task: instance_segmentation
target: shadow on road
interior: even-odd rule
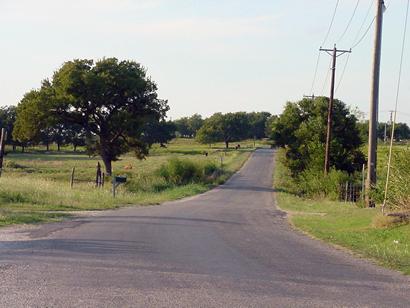
[[[11,254],[16,255],[24,255],[36,253],[36,255],[44,255],[63,256],[68,252],[74,253],[93,254],[103,255],[104,254],[124,254],[147,253],[155,253],[148,242],[135,241],[103,240],[59,239],[50,239],[46,240],[13,241],[5,242],[0,242],[0,248],[2,251],[1,257],[6,256],[9,249]]]

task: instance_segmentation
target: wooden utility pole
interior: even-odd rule
[[[371,189],[375,186],[377,179],[376,171],[377,163],[377,125],[378,119],[379,97],[380,70],[381,56],[382,32],[384,4],[383,0],[377,0],[377,6],[375,34],[373,57],[373,70],[372,75],[371,96],[370,107],[369,130],[368,153],[368,163],[366,185],[366,195],[365,202],[368,207],[374,207],[375,205],[373,200],[371,200],[370,195]]]
[[[386,144],[387,140],[387,123],[385,123],[384,132],[384,141]]]
[[[329,172],[330,166],[330,144],[332,136],[333,112],[334,95],[335,83],[336,61],[337,57],[345,53],[350,53],[352,50],[338,50],[335,44],[333,49],[326,49],[320,48],[320,51],[324,51],[329,54],[332,58],[332,64],[331,71],[332,69],[330,94],[328,106],[327,123],[327,129],[325,149],[325,157],[324,172],[326,176]]]
[[[384,142],[387,142],[388,138],[387,133],[387,128],[389,124],[391,128],[390,130],[390,134],[391,136],[391,132],[393,121],[393,115],[394,111],[389,111],[390,115],[390,121],[385,123],[384,134]]]

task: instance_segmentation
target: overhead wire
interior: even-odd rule
[[[356,48],[364,39],[367,35],[371,27],[375,21],[376,17],[377,16],[374,16],[371,22],[365,32],[359,40],[354,44],[353,45],[351,48],[352,49]]]
[[[332,59],[331,57],[330,61],[327,71],[325,79],[322,87],[321,94],[322,95],[324,95],[324,90],[328,82],[329,77],[332,65]]]
[[[346,70],[346,69],[348,65],[351,53],[348,53],[342,72],[342,73],[338,82],[335,92],[337,93],[340,86],[343,80]]]
[[[318,70],[320,59],[321,53],[319,50],[318,55],[315,68],[313,80],[311,85],[311,89],[310,94],[314,95],[314,87],[316,82]]]
[[[370,3],[367,10],[364,18],[355,37],[352,42],[352,47],[349,49],[351,50],[357,47],[364,39],[367,35],[376,18],[375,16],[368,26],[366,30],[359,39],[359,37],[365,24],[367,20],[374,3],[374,1],[370,0]],[[344,78],[351,54],[349,53],[346,60],[343,70],[336,88],[336,92],[337,92]],[[353,18],[356,13],[359,2],[358,0],[357,2],[351,20],[350,19],[348,25],[347,29],[349,27]],[[345,34],[345,31],[342,36],[342,38]]]
[[[356,42],[360,35],[364,26],[365,25],[372,8],[374,4],[374,0],[370,0],[370,3],[366,12],[366,14],[360,26],[358,31],[357,32],[355,37],[352,42],[352,46]]]
[[[343,39],[349,29],[354,18],[356,14],[360,1],[361,0],[357,0],[355,7],[353,11],[353,13],[348,22],[343,32],[339,38],[338,41],[339,42]]]
[[[340,0],[337,0],[336,3],[335,7],[330,24],[325,37],[323,41],[321,46],[324,46],[327,41],[328,38],[331,30],[332,29],[335,18],[339,4]]]
[[[407,33],[408,19],[409,12],[410,0],[407,0],[407,4],[404,29],[402,43],[400,61],[397,86],[396,92],[395,105],[393,121],[392,125],[389,152],[387,168],[386,181],[385,185],[384,198],[382,206],[382,212],[384,215],[386,205],[389,186],[389,182],[391,169],[392,153],[394,136],[395,126],[397,118],[397,113],[401,82],[403,63],[405,47]]]
[[[322,42],[321,47],[327,42],[329,36],[334,23],[335,18],[338,8],[340,0],[337,0],[336,3],[331,19],[328,29],[324,38]],[[313,95],[316,82],[319,65],[320,63],[321,53],[319,50],[318,54],[314,71],[314,74],[311,86],[311,90],[310,93]]]

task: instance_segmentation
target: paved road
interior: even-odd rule
[[[53,307],[57,306],[90,307],[247,307],[331,306],[410,307],[410,280],[398,274],[374,266],[363,260],[359,260],[291,230],[283,213],[276,209],[273,202],[272,171],[274,167],[273,151],[260,149],[227,184],[200,196],[159,206],[128,208],[58,224],[50,224],[22,233],[15,233],[16,240],[0,241],[0,298],[2,307]]]

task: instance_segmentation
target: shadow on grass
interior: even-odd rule
[[[17,153],[9,153],[5,158],[20,160],[30,160],[53,161],[68,161],[79,160],[90,161],[97,160],[99,157],[90,157],[83,153],[79,152],[62,152],[58,153],[54,152],[47,152],[35,151],[37,152]]]

